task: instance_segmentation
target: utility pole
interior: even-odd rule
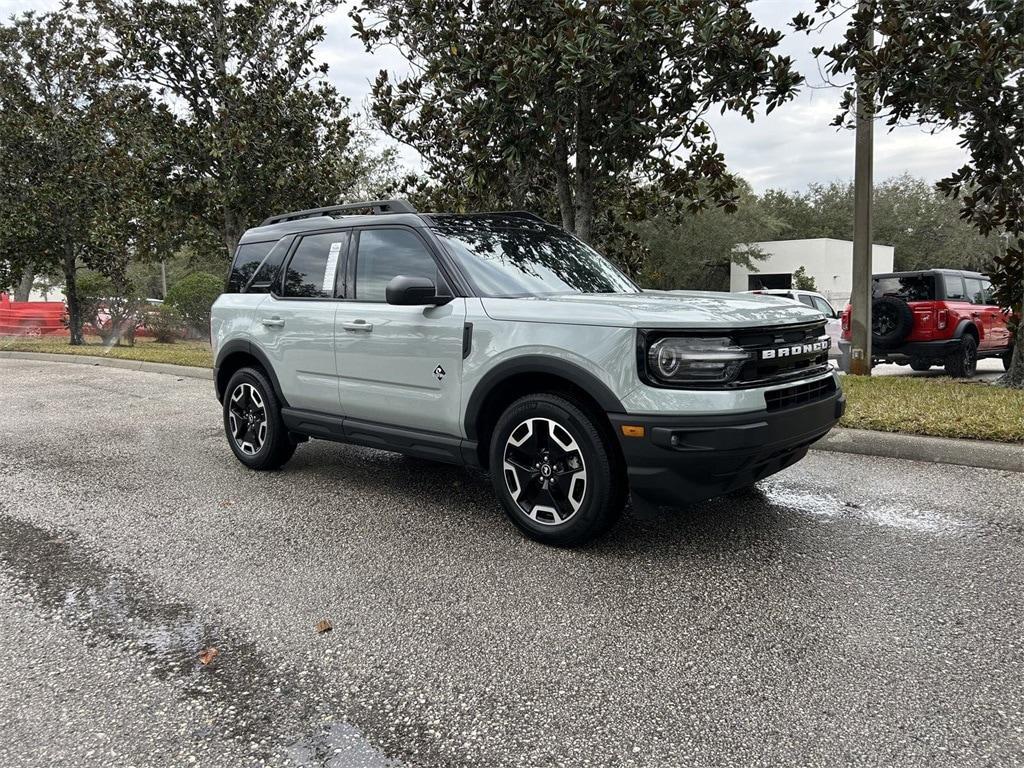
[[[854,193],[854,218],[852,274],[850,374],[870,376],[872,355],[871,345],[872,327],[871,313],[872,289],[872,220],[871,216],[873,185],[873,90],[858,77],[856,84],[856,127]],[[873,47],[874,30],[869,28],[864,41],[865,51]],[[864,11],[867,4],[864,0],[859,0],[859,10]]]
[[[161,298],[165,300],[167,295],[167,289],[166,268],[165,261],[161,260],[160,264],[161,270],[161,285],[162,293]]]

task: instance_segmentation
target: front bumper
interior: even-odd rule
[[[661,505],[675,505],[694,502],[748,486],[791,465],[803,457],[811,444],[819,439],[835,425],[845,410],[845,397],[838,387],[830,395],[813,402],[776,410],[724,416],[638,416],[626,414],[609,414],[627,465],[631,493],[645,503]],[[623,425],[644,426],[644,437],[624,437]]]
[[[919,358],[927,360],[941,359],[960,350],[961,338],[948,339],[917,342],[907,342],[891,348],[876,348],[872,349],[874,360],[897,360],[904,361],[913,358]],[[840,341],[840,348],[841,352],[847,353],[852,344],[847,341]]]

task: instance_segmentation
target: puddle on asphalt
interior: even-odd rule
[[[758,486],[771,504],[797,510],[802,513],[826,519],[851,520],[920,533],[939,534],[950,534],[962,531],[966,526],[965,522],[934,510],[918,509],[896,505],[871,503],[855,504],[841,500],[829,494],[812,492],[787,486],[777,481],[764,481]]]
[[[326,692],[326,686],[314,674],[288,669],[264,656],[251,644],[223,628],[206,622],[185,603],[161,601],[138,576],[105,564],[89,555],[73,536],[52,532],[0,513],[0,568],[43,614],[81,633],[88,644],[110,646],[120,655],[133,656],[154,675],[174,685],[182,697],[197,700],[210,708],[216,719],[198,721],[192,735],[199,741],[214,734],[225,740],[249,746],[251,759],[286,761],[291,765],[339,768],[396,768],[404,764],[383,754],[364,738],[358,728],[336,717],[341,706]],[[197,660],[201,650],[216,646],[222,655],[206,668]]]

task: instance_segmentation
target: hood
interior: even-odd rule
[[[653,328],[715,328],[728,329],[800,323],[823,319],[818,311],[786,299],[765,295],[716,292],[679,292],[645,291],[637,294],[562,294],[539,297],[513,298],[481,298],[484,308],[490,318],[498,320],[620,327]]]

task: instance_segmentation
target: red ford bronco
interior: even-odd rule
[[[993,302],[990,280],[979,273],[955,270],[936,269],[916,272],[905,272],[874,275],[872,289],[872,363],[885,362],[911,366],[914,371],[924,371],[934,366],[944,366],[948,375],[961,378],[974,376],[978,358],[1000,357],[1006,369],[1010,366],[1013,338],[1008,325],[1009,314]],[[850,304],[842,313],[840,349],[844,360],[848,359],[850,343]]]

